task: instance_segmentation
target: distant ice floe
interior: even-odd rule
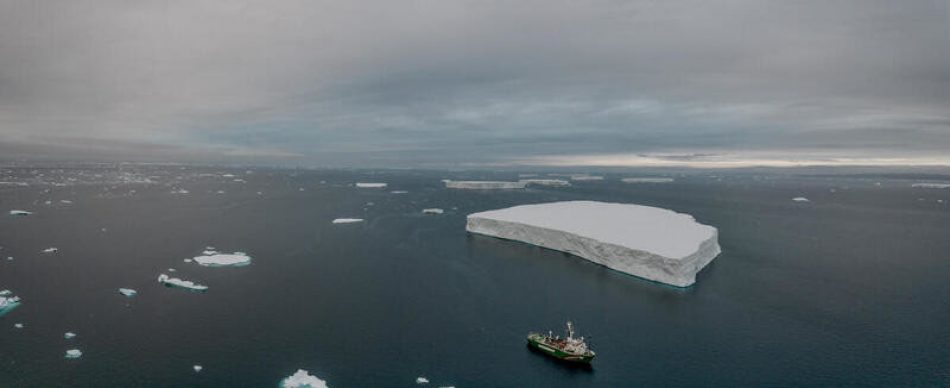
[[[359,182],[354,185],[359,188],[384,188],[388,186],[388,184],[386,183],[372,182]]]
[[[203,370],[203,366],[199,365],[194,365],[193,368],[193,370],[197,373],[202,371]]]
[[[443,214],[444,210],[440,208],[427,208],[422,210],[423,215],[424,214]]]
[[[332,221],[333,224],[342,224],[355,223],[362,222],[365,220],[361,218],[337,218]]]
[[[189,281],[184,280],[177,278],[170,277],[165,274],[160,274],[157,281],[168,287],[180,288],[184,289],[197,292],[203,292],[207,291],[209,287]]]
[[[77,336],[75,333],[71,332],[68,332],[64,333],[64,339],[72,339],[76,337]]]
[[[171,194],[187,194],[191,193],[189,191],[185,189],[180,188],[171,191]]]
[[[21,299],[13,294],[10,290],[2,290],[0,293],[0,317],[11,311],[17,307],[21,304]]]
[[[810,202],[810,200],[804,197],[796,197],[791,199],[794,201],[797,202]]]
[[[137,295],[137,291],[133,289],[127,288],[119,288],[118,291],[121,294],[127,297],[133,297]]]
[[[25,327],[26,326],[22,323],[15,323],[14,326],[14,328],[19,329],[21,329]]]
[[[584,175],[573,175],[569,177],[573,181],[600,181],[604,179],[604,177],[602,176]]]
[[[328,388],[327,382],[309,374],[308,371],[299,368],[294,374],[282,380],[279,384],[281,388]]]
[[[200,265],[208,267],[239,266],[245,266],[251,263],[252,258],[243,252],[235,252],[230,254],[217,252],[213,250],[207,250],[203,252],[203,256],[195,256],[192,260]]]
[[[674,178],[656,177],[631,177],[627,178],[623,178],[620,180],[624,183],[669,183],[674,182]]]
[[[409,192],[405,190],[394,190],[389,192],[392,194],[406,194]]]
[[[420,376],[421,377],[417,377],[415,381],[417,385],[418,384],[427,384],[430,382],[427,378]]]
[[[58,252],[58,248],[54,247],[50,247],[40,251],[41,253],[48,254],[54,253]]]
[[[488,189],[524,189],[528,184],[524,182],[494,181],[463,181],[443,180],[446,188],[455,189],[475,189],[479,190]]]
[[[560,187],[568,187],[572,185],[569,181],[558,179],[522,179],[518,182],[523,182],[530,186],[537,186]]]
[[[910,186],[916,188],[942,189],[950,188],[950,183],[922,182],[924,183],[915,183]]]
[[[10,210],[8,215],[15,216],[25,216],[32,215],[33,213],[28,211],[22,210]]]
[[[82,356],[82,352],[78,349],[69,349],[71,350],[67,350],[65,354],[65,358],[70,359],[76,359],[81,357]]]

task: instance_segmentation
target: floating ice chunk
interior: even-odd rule
[[[417,377],[415,381],[418,384],[428,384],[429,382],[429,380],[427,378],[420,376],[421,377]]]
[[[194,365],[193,368],[193,370],[197,373],[202,371],[203,367],[200,365]]]
[[[696,274],[720,253],[717,228],[701,224],[690,215],[659,208],[639,205],[585,201],[568,201],[521,206],[472,214],[467,217],[467,232],[519,241],[569,253],[615,270],[659,282],[681,287],[693,285]]]
[[[285,388],[328,388],[327,382],[309,374],[308,371],[299,368],[294,374],[284,379],[280,383],[280,387]]]
[[[204,292],[208,290],[207,286],[184,280],[177,278],[172,278],[165,274],[160,274],[158,281],[167,287],[173,287],[186,289],[191,291],[200,292]]]
[[[632,177],[628,178],[623,178],[620,180],[624,183],[669,183],[674,182],[674,178],[658,177]]]
[[[518,182],[523,182],[527,184],[527,185],[536,186],[561,187],[568,187],[572,185],[569,181],[558,179],[522,179]]]
[[[186,258],[182,260],[186,263],[190,263],[194,261],[190,258]]]
[[[9,256],[5,259],[8,261],[12,261],[15,259],[11,256]]]
[[[236,252],[229,254],[223,254],[212,251],[205,251],[205,256],[197,256],[192,259],[200,265],[210,267],[233,266],[245,266],[251,263],[252,258],[243,252]]]
[[[118,291],[121,294],[127,297],[133,297],[137,295],[137,291],[133,289],[127,288],[119,288]]]
[[[573,175],[569,178],[573,181],[600,181],[604,179],[603,176],[581,175]]]
[[[246,180],[238,178],[239,179],[234,179],[233,182],[240,183],[246,183]]]
[[[915,183],[910,186],[916,188],[920,188],[941,189],[945,189],[950,188],[950,183],[925,182],[920,183]]]
[[[406,194],[409,192],[405,190],[395,190],[390,192],[392,194]]]
[[[8,290],[3,290],[2,296],[0,296],[0,317],[11,311],[17,307],[21,304],[21,299],[17,296],[12,295],[12,292]]]
[[[68,204],[73,204],[73,201],[69,200],[60,200],[60,203],[70,205]]]
[[[8,215],[15,216],[25,216],[32,215],[33,213],[28,211],[22,210],[10,210]]]
[[[337,218],[332,221],[333,224],[342,224],[355,223],[362,222],[365,220],[361,218]]]
[[[384,188],[388,186],[388,184],[386,183],[379,183],[373,182],[369,183],[365,182],[358,182],[357,184],[356,182],[356,187],[361,188]]]
[[[225,191],[223,190],[219,190],[215,193],[220,194],[225,194]]]
[[[58,252],[58,248],[53,247],[49,247],[40,251],[41,253],[48,254],[54,253]]]
[[[810,200],[804,197],[796,197],[791,199],[794,201],[797,202],[810,202]]]
[[[538,176],[538,174],[532,173],[521,173],[523,174],[518,174],[519,178],[527,178],[534,177]]]
[[[422,210],[422,213],[427,214],[443,214],[444,212],[444,210],[440,208],[427,208]]]
[[[12,291],[6,289],[4,290],[0,290],[0,296],[7,296],[12,295]]]
[[[232,174],[224,174],[222,175],[221,176],[221,177],[226,178],[233,178],[236,176]]]
[[[187,194],[191,193],[187,190],[181,188],[171,191],[172,194]]]
[[[444,180],[445,186],[446,188],[457,189],[524,189],[528,183],[522,182],[494,181],[460,181]]]
[[[64,338],[68,340],[68,339],[72,339],[76,337],[77,336],[75,333],[71,332],[68,332],[64,333]]]
[[[81,357],[82,356],[82,352],[78,349],[69,349],[71,350],[67,350],[65,354],[65,358],[70,359],[76,359]]]
[[[167,271],[170,272],[177,272],[177,270],[173,268],[168,268]]]
[[[25,327],[26,326],[22,323],[15,323],[14,326],[14,328],[19,329],[21,329]]]

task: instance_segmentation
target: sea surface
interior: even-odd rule
[[[447,190],[441,179],[518,179],[517,172],[228,168],[123,164],[119,165],[11,166],[0,170],[0,289],[11,289],[24,303],[0,318],[0,387],[86,386],[107,387],[272,387],[301,367],[335,387],[414,387],[417,376],[427,377],[430,387],[835,386],[950,386],[950,189],[914,188],[912,183],[950,181],[950,176],[902,174],[809,174],[790,171],[692,171],[673,173],[610,171],[603,181],[574,182],[573,187],[499,191]],[[679,289],[621,274],[572,256],[523,244],[467,234],[463,226],[468,213],[522,204],[579,199],[633,203],[674,209],[718,228],[722,254],[700,273],[694,287]],[[568,367],[529,350],[524,343],[528,331],[560,331],[570,319],[598,354],[591,368]],[[224,252],[245,252],[254,259],[249,266],[212,268],[184,262],[210,246]],[[164,287],[155,280],[161,272],[210,286],[205,294]],[[621,183],[620,177],[672,176],[672,183]],[[386,182],[387,188],[356,188],[355,182]],[[365,218],[363,223],[331,224],[333,218]],[[75,347],[84,353],[80,359],[64,359],[64,352]],[[129,299],[116,291],[121,287],[137,289],[139,295]],[[34,212],[28,216],[7,216],[14,208]],[[422,214],[423,208],[443,208],[444,214]],[[62,338],[67,330],[78,334],[73,340]],[[57,253],[39,253],[52,246]]]

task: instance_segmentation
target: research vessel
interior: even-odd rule
[[[527,338],[528,346],[536,349],[547,355],[563,361],[579,363],[590,363],[595,356],[595,352],[589,349],[583,337],[576,338],[572,322],[567,321],[567,328],[566,337],[554,336],[550,330],[547,334],[532,332],[528,334]]]

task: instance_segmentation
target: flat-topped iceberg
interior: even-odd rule
[[[573,175],[569,177],[573,181],[600,181],[604,179],[603,176],[581,175]]]
[[[792,198],[792,201],[799,202],[810,202],[810,200],[808,198],[804,197],[796,197]]]
[[[537,186],[562,187],[568,187],[572,185],[569,181],[558,179],[522,179],[518,182],[523,182],[528,185]]]
[[[359,182],[354,185],[359,188],[384,188],[388,186],[387,183],[375,182]]]
[[[660,208],[639,205],[588,201],[569,201],[520,206],[471,214],[467,218],[467,232],[518,241],[569,253],[624,273],[679,287],[686,287],[694,284],[696,274],[720,253],[717,228],[696,222],[691,215]]]
[[[157,281],[168,287],[180,288],[198,292],[203,292],[207,291],[209,287],[193,282],[171,277],[165,274],[160,274]]]
[[[621,181],[624,183],[670,183],[674,181],[674,178],[662,177],[630,177],[626,178],[622,178]]]
[[[284,388],[329,388],[325,381],[309,374],[308,371],[299,368],[294,374],[284,379],[280,382],[279,387]]]
[[[50,247],[40,251],[40,253],[49,254],[58,252],[58,248],[54,247]]]
[[[921,183],[915,183],[910,186],[916,188],[924,188],[939,189],[943,189],[950,188],[950,183],[923,182]]]
[[[127,297],[133,297],[137,295],[137,291],[133,289],[127,288],[119,288],[118,291],[121,294]]]
[[[355,223],[362,222],[365,220],[361,218],[337,218],[332,221],[333,224],[342,224]]]
[[[195,256],[192,260],[200,265],[210,267],[235,266],[245,266],[251,263],[252,258],[243,252],[235,252],[230,254],[220,253],[213,251],[205,251],[203,256]]]
[[[422,210],[423,215],[424,214],[443,214],[444,210],[440,208],[426,208]]]
[[[14,216],[27,216],[32,214],[33,213],[28,211],[22,210],[10,210],[9,213],[9,215]]]
[[[528,183],[523,182],[493,181],[462,181],[444,180],[445,187],[453,189],[524,189]]]
[[[78,349],[69,349],[71,350],[67,350],[65,354],[65,358],[70,359],[74,359],[79,358],[82,356],[82,352]]]

